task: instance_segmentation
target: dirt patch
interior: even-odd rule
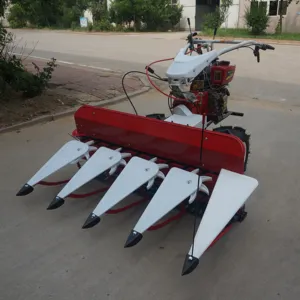
[[[93,105],[93,103],[112,99],[118,96],[124,95],[122,84],[122,74],[73,66],[68,66],[60,64],[55,70],[52,78],[49,84],[49,88],[41,95],[30,99],[24,99],[21,94],[16,93],[12,93],[4,99],[0,97],[0,129],[37,118],[44,115],[50,115],[69,110],[77,106],[84,104],[88,104]],[[128,77],[125,81],[125,86],[127,93],[134,92],[142,89],[144,86],[143,82],[137,77]],[[34,72],[34,68],[30,60],[26,60],[24,64],[28,71]],[[35,64],[42,69],[46,65],[46,61],[34,60]]]
[[[42,95],[29,99],[24,99],[21,94],[14,93],[5,99],[1,99],[0,102],[1,109],[0,110],[0,129],[17,124],[23,122],[28,121],[40,116],[52,114],[65,111],[79,105],[79,103],[76,98],[68,96],[62,96],[50,90],[46,90]]]

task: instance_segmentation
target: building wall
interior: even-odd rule
[[[290,4],[288,8],[286,17],[283,20],[283,31],[286,32],[296,32],[300,33],[300,3],[296,4],[296,2],[294,2]]]
[[[295,0],[288,7],[286,16],[284,16],[283,21],[283,32],[300,32],[300,3],[298,4],[297,5]],[[250,6],[250,0],[240,0],[239,18],[238,27],[241,28],[246,28],[246,23],[244,17],[244,13],[245,15],[246,8]],[[279,15],[277,16],[269,16],[269,23],[268,27],[266,31],[269,33],[274,33],[276,29],[279,19]],[[264,0],[262,1],[267,1],[267,13],[269,13],[270,0]]]
[[[196,5],[195,17],[196,27],[195,29],[197,30],[201,30],[202,29],[202,25],[204,20],[204,15],[213,11],[213,7],[211,7],[207,5]]]
[[[187,18],[190,18],[190,21],[192,30],[195,30],[196,26],[195,25],[196,7],[196,0],[179,0],[180,5],[183,5],[183,9],[182,16],[180,23],[180,28],[186,30],[188,29],[188,25]]]
[[[180,28],[187,30],[188,28],[187,18],[190,18],[192,30],[201,30],[201,25],[203,21],[203,16],[208,13],[213,11],[215,9],[211,6],[205,5],[196,5],[196,0],[179,0],[179,4],[183,5],[183,9],[182,18],[180,24]],[[245,0],[233,0],[233,5],[230,7],[227,20],[222,25],[222,27],[229,28],[237,28],[239,21],[240,1],[247,1]]]
[[[222,24],[223,29],[224,28],[237,28],[239,23],[239,16],[240,4],[240,0],[233,0],[233,5],[229,8],[227,20]]]

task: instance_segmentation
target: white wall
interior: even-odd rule
[[[229,9],[228,13],[228,17],[227,19],[222,25],[223,28],[236,28],[238,27],[239,19],[239,12],[240,8],[239,4],[239,0],[234,0],[233,3],[233,4]]]
[[[84,18],[85,16],[88,20],[88,22],[93,23],[93,16],[91,11],[90,10],[86,10],[85,12],[84,10]]]
[[[179,0],[180,5],[183,5],[182,20],[181,18],[180,24],[180,28],[184,29],[188,29],[187,17],[188,18],[190,18],[190,21],[192,30],[195,30],[195,23],[196,5],[196,0]]]
[[[190,18],[192,30],[195,30],[195,26],[196,6],[196,0],[179,0],[179,4],[183,5],[183,9],[182,18],[180,22],[180,28],[184,29],[188,29],[187,17],[188,18]],[[229,8],[228,17],[227,21],[222,24],[222,27],[227,28],[236,28],[238,24],[239,20],[240,3],[239,5],[240,0],[233,0],[233,5]]]

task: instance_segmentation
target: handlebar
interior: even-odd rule
[[[260,49],[265,51],[266,50],[274,50],[276,49],[272,46],[267,44],[262,44],[258,47],[260,47]]]
[[[240,48],[247,47],[252,48],[249,46],[255,46],[255,48],[253,51],[255,57],[257,57],[257,62],[260,62],[260,55],[259,50],[264,50],[262,51],[270,50],[274,50],[276,49],[272,46],[268,44],[264,44],[251,40],[246,41],[240,40],[202,40],[197,38],[193,40],[193,36],[197,35],[196,31],[195,33],[190,33],[188,36],[188,40],[190,45],[189,48],[191,48],[191,44],[200,44],[204,46],[212,46],[212,44],[231,44],[232,46],[219,50],[217,54],[222,55],[229,52]]]

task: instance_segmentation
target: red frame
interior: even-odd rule
[[[168,122],[108,109],[84,105],[77,110],[74,116],[78,135],[100,140],[138,151],[146,153],[152,156],[175,161],[181,164],[199,167],[200,159],[200,148],[202,133],[201,129]],[[239,173],[244,173],[244,159],[245,149],[243,144],[237,137],[208,130],[204,130],[202,167],[210,171],[219,172],[222,168]]]

